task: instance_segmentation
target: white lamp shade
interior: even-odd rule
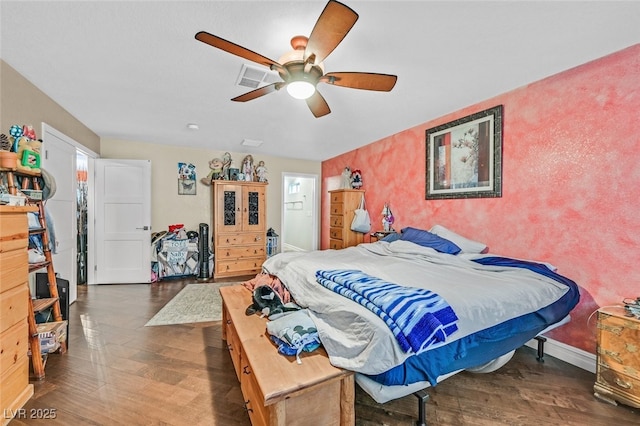
[[[315,92],[315,86],[309,82],[305,81],[292,81],[287,86],[287,92],[293,97],[297,99],[306,99],[312,96]]]

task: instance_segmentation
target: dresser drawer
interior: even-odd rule
[[[222,247],[216,254],[216,259],[222,260],[229,259],[234,259],[242,257],[262,257],[266,256],[266,251],[264,246],[260,245],[253,245],[255,246],[233,247]]]
[[[9,407],[13,405],[13,409],[19,408],[13,404],[25,391],[29,385],[29,357],[25,354],[17,360],[14,367],[6,372],[0,375],[0,381],[2,385],[2,407]]]
[[[259,233],[249,233],[227,234],[220,234],[216,236],[217,244],[218,246],[225,247],[252,244],[265,244],[265,234],[257,232]]]
[[[330,228],[330,238],[333,239],[342,240],[343,238],[343,229],[341,228],[332,228],[334,227]]]
[[[266,259],[263,255],[263,257],[249,258],[230,260],[226,260],[214,259],[215,267],[215,273],[218,275],[224,275],[228,274],[241,273],[240,275],[247,275],[261,273],[262,265]]]
[[[343,227],[344,222],[343,221],[344,216],[337,216],[331,215],[330,218],[330,226],[333,227]]]
[[[28,286],[22,285],[0,294],[0,332],[3,332],[19,322],[25,321],[28,313]]]
[[[599,334],[598,357],[598,362],[605,367],[610,368],[621,373],[629,375],[640,380],[640,322],[622,317],[609,315],[600,311],[598,324]]]
[[[24,240],[25,245],[22,249],[9,251],[5,251],[4,242],[0,256],[0,294],[12,288],[26,283],[28,275],[28,254],[26,248],[26,240]]]
[[[6,374],[17,366],[19,362],[22,358],[27,356],[28,350],[28,324],[26,318],[22,321],[17,323],[4,332],[0,334],[0,375]]]
[[[344,243],[342,240],[330,239],[330,241],[329,248],[337,250],[345,248],[344,247]]]
[[[343,215],[345,212],[345,205],[342,203],[331,203],[330,208],[330,214],[333,215]]]
[[[26,214],[23,213],[19,214],[3,214],[2,219],[0,222],[0,241],[2,244],[2,251],[7,251],[26,248],[28,243],[28,223]]]
[[[242,348],[236,331],[233,322],[229,319],[225,325],[226,329],[227,346],[234,366],[237,378],[240,379],[241,359],[241,352]]]
[[[330,192],[330,202],[333,203],[344,203],[345,197],[345,192],[339,191],[335,191],[337,192]]]
[[[242,370],[240,374],[241,391],[244,397],[245,405],[250,417],[252,425],[268,425],[269,415],[268,410],[264,405],[264,399],[250,365],[243,359],[242,366]]]

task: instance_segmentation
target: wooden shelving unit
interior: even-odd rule
[[[28,204],[37,207],[40,227],[29,229],[29,235],[40,235],[42,240],[43,252],[46,261],[29,264],[29,273],[44,269],[47,271],[48,284],[50,297],[34,299],[30,293],[28,307],[30,313],[27,317],[31,358],[34,379],[40,380],[45,377],[45,369],[48,353],[42,354],[39,333],[35,315],[51,308],[53,321],[58,322],[63,322],[59,299],[56,276],[52,260],[52,256],[45,214],[44,201],[36,199],[28,198]],[[19,189],[28,189],[41,190],[40,181],[40,173],[34,173],[16,172],[15,170],[0,168],[0,173],[4,173],[7,178],[9,193],[15,196],[18,192],[17,177],[23,178]],[[66,338],[61,342],[57,353],[66,353]]]

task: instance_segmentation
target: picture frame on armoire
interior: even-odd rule
[[[426,199],[492,198],[502,196],[502,118],[503,106],[499,105],[426,130]]]

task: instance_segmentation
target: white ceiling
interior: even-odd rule
[[[230,99],[252,89],[235,85],[242,65],[249,62],[195,40],[194,35],[202,29],[276,60],[290,48],[289,39],[296,34],[309,35],[327,1],[164,1],[44,1],[1,1],[1,58],[102,138],[112,138],[313,160],[323,160],[524,85],[640,42],[640,2],[578,1],[344,1],[361,16],[351,31],[325,62],[326,71],[357,71],[396,74],[399,80],[391,93],[372,92],[319,84],[319,88],[333,112],[323,118],[314,118],[304,101],[294,100],[283,90],[246,103],[231,103]],[[248,148],[239,144],[244,139],[265,141],[260,148]],[[187,130],[186,123],[198,123],[200,131]]]

